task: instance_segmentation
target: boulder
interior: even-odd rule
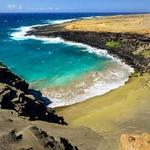
[[[127,134],[122,134],[120,138],[120,150],[150,150],[150,135],[149,133],[145,133],[141,135]]]

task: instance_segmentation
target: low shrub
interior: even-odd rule
[[[105,45],[109,48],[113,49],[120,48],[121,47],[120,43],[112,40],[113,41],[107,41]]]

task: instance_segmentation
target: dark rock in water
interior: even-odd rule
[[[49,108],[48,110],[45,106],[45,102],[47,105],[48,101],[50,104],[50,100],[49,100],[42,96],[42,94],[38,91],[32,90],[27,87],[30,85],[23,80],[14,74],[4,66],[0,66],[0,105],[2,109],[10,109],[14,110],[18,112],[18,115],[28,117],[31,119],[29,120],[41,120],[56,123],[60,124],[67,125],[67,124],[62,117],[57,116],[54,111],[53,111]]]
[[[19,77],[14,74],[9,70],[5,67],[4,66],[0,66],[0,83],[4,83],[14,87],[17,89],[21,90],[22,91],[26,91],[27,90],[29,86],[28,83],[27,83]]]

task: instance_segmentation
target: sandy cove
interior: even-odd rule
[[[141,76],[139,73],[134,73],[127,83],[123,86],[108,93],[104,95],[95,97],[81,103],[67,107],[56,109],[59,114],[63,115],[67,122],[72,126],[84,126],[92,129],[102,135],[104,135],[104,140],[98,149],[116,149],[117,147],[119,138],[121,134],[126,133],[138,133],[149,132],[150,130],[149,124],[150,124],[149,114],[150,96],[150,74],[146,73]],[[150,15],[134,15],[136,16],[130,15],[132,16],[123,16],[105,17],[87,20],[83,20],[77,21],[71,23],[67,23],[64,27],[65,29],[73,31],[88,31],[120,33],[133,33],[148,36],[150,35]],[[148,51],[146,56],[145,54],[146,58],[150,56]]]
[[[125,85],[108,93],[104,95],[95,97],[81,103],[71,106],[57,109],[57,112],[62,115],[63,115],[67,122],[72,126],[83,126],[88,127],[92,129],[105,137],[104,141],[99,147],[99,149],[116,149],[118,144],[116,144],[121,134],[126,133],[138,133],[149,132],[150,130],[149,123],[150,125],[149,112],[149,108],[150,101],[149,103],[150,93],[150,74],[146,73],[141,76],[135,73],[129,80]],[[127,33],[131,32],[134,33],[149,36],[150,32],[150,15],[136,15],[134,16],[121,16],[107,17],[103,17],[99,19],[94,19],[77,21],[70,23],[66,24],[65,27],[67,30],[76,31],[85,31],[108,32],[121,32]],[[149,55],[145,56],[149,58]],[[109,143],[108,145],[105,143]]]
[[[149,72],[150,60],[150,46],[149,42],[150,30],[150,15],[148,14],[142,15],[134,15],[120,16],[104,17],[89,19],[83,19],[66,23],[62,25],[58,25],[42,27],[35,28],[35,31],[28,34],[33,34],[39,36],[59,36],[67,40],[84,43],[93,46],[105,49],[107,49],[110,54],[115,54],[121,58],[125,61],[130,65],[134,67],[137,73],[133,74],[125,85],[117,89],[111,91],[101,96],[94,97],[87,100],[81,103],[76,104],[71,106],[58,108],[56,110],[58,114],[63,116],[70,126],[77,127],[87,127],[95,131],[101,135],[103,135],[104,139],[101,143],[98,149],[109,150],[107,149],[112,149],[116,150],[118,146],[119,137],[124,133],[141,133],[150,131],[149,107],[150,87],[150,76]]]

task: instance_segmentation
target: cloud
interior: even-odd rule
[[[14,4],[10,4],[6,7],[8,7],[8,9],[16,9],[17,6]]]
[[[22,10],[22,5],[10,4],[8,4],[7,8],[11,10]]]
[[[45,10],[45,12],[54,11],[58,11],[60,9],[56,7],[57,8],[53,7],[45,7],[47,8],[43,7],[39,7],[41,8],[33,8],[30,10],[35,11],[40,11],[44,12]]]
[[[18,8],[19,9],[21,10],[22,9],[22,5],[19,5]]]

